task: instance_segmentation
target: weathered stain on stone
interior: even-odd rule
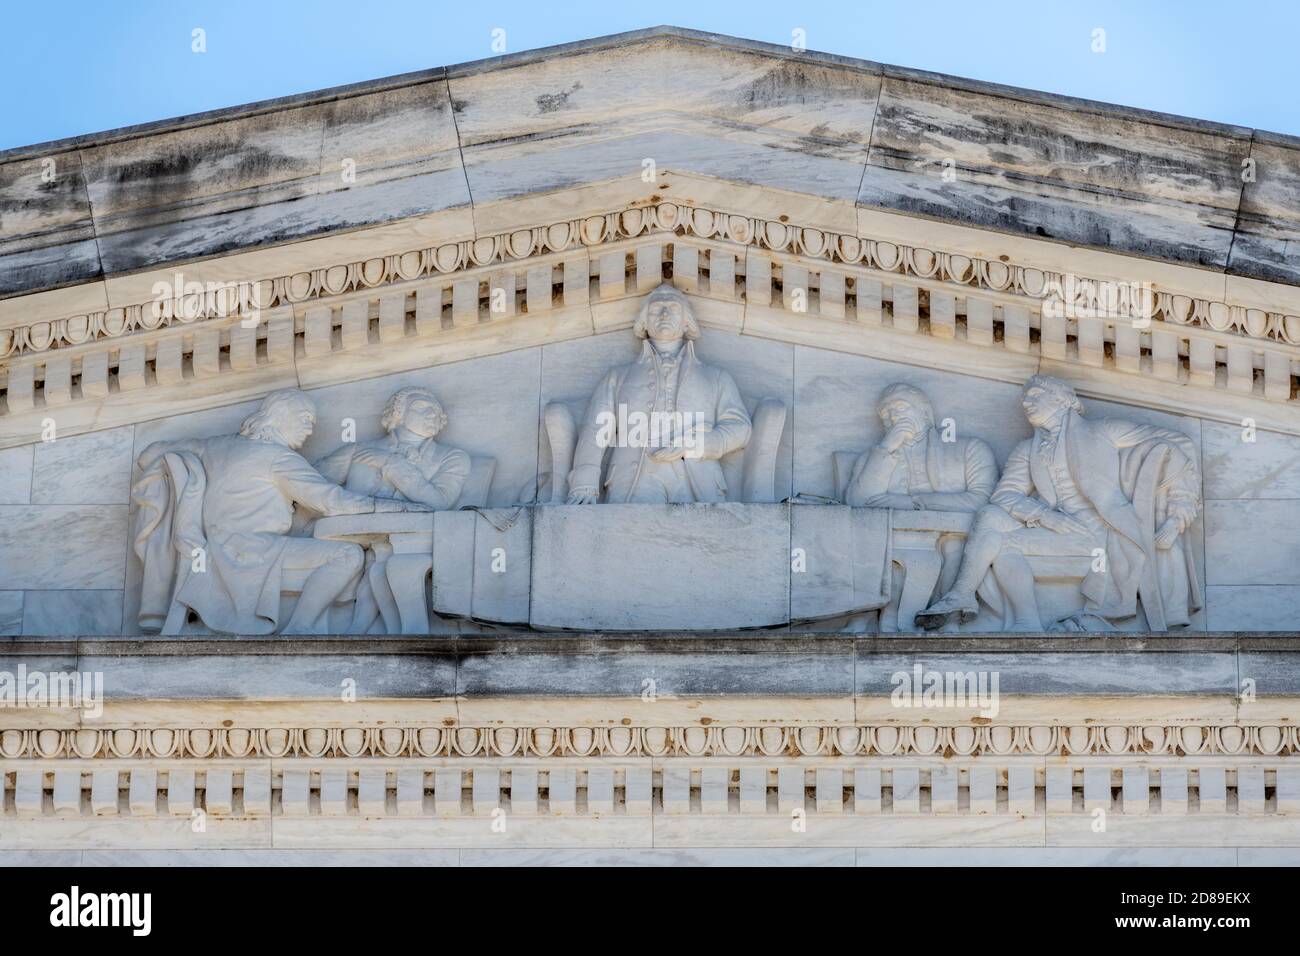
[[[627,165],[622,151],[663,146],[661,164],[723,180],[786,189],[904,213],[1300,285],[1300,151],[1289,137],[1145,116],[1135,111],[1037,96],[1017,97],[958,80],[925,78],[669,35],[638,38],[633,48],[575,48],[520,66],[485,69],[265,111],[180,123],[176,127],[28,152],[0,164],[0,294],[32,292],[90,278],[105,272],[187,260],[463,204],[469,195],[444,195],[451,181],[428,180],[437,197],[422,203],[388,184],[454,169],[490,199],[599,182]],[[331,174],[346,157],[365,173],[348,203],[302,203],[303,195],[338,191]],[[680,111],[700,126],[686,131],[656,118]],[[945,158],[959,171],[957,184],[936,179]],[[1241,160],[1256,159],[1260,175],[1243,185]],[[55,183],[39,179],[45,157],[59,164]],[[104,249],[97,254],[79,245],[98,236]],[[863,177],[862,153],[871,135],[871,156]]]
[[[792,62],[783,62],[769,70],[760,77],[737,90],[737,102],[746,110],[768,109],[773,107],[807,103],[815,95],[820,99],[827,91],[827,83],[814,81],[807,70]]]
[[[582,83],[577,81],[567,90],[552,94],[543,94],[536,97],[536,101],[539,113],[544,114],[552,113],[571,107],[569,101],[571,95],[582,88]]]
[[[160,191],[169,188],[178,181],[186,181],[205,169],[220,168],[227,170],[226,176],[233,179],[265,179],[271,174],[291,169],[300,164],[295,158],[251,145],[245,142],[205,143],[206,149],[201,152],[180,149],[164,155],[134,160],[109,170],[109,176],[114,183],[135,186],[150,191]]]

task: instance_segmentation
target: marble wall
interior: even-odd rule
[[[0,452],[0,634],[134,634],[140,567],[129,540],[129,490],[136,456],[152,441],[233,433],[257,403],[247,402]],[[874,406],[884,386],[902,380],[929,392],[939,419],[952,418],[958,434],[984,438],[1002,463],[1016,443],[1031,433],[1019,407],[1017,385],[707,329],[697,345],[701,359],[729,370],[751,410],[765,397],[781,399],[791,409],[777,460],[776,495],[834,496],[833,453],[864,451],[882,437]],[[1202,448],[1204,512],[1189,532],[1204,586],[1205,606],[1192,625],[1198,631],[1294,630],[1300,604],[1300,438],[1105,402],[1085,400],[1087,415],[1121,417],[1180,429]],[[386,398],[401,385],[431,386],[448,410],[451,421],[438,440],[498,462],[488,504],[501,507],[531,496],[538,475],[550,469],[549,451],[539,423],[546,403],[564,401],[578,414],[604,371],[635,356],[638,344],[626,330],[310,391],[318,404],[318,425],[303,454],[314,460],[339,446],[350,418],[359,441],[380,435],[379,413]],[[736,495],[740,487],[740,455],[723,462],[728,484]]]

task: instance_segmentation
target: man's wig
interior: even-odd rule
[[[684,294],[669,283],[665,282],[648,294],[643,301],[633,327],[634,336],[643,339],[648,338],[648,325],[649,309],[652,303],[664,299],[671,299],[681,303],[684,320],[684,338],[689,341],[699,338],[700,329],[688,299]]]
[[[266,396],[258,410],[243,421],[240,430],[240,436],[261,441],[276,439],[287,444],[281,425],[287,416],[306,410],[315,418],[316,414],[315,404],[309,396],[300,390],[289,388],[275,391]]]
[[[437,421],[435,433],[439,432],[447,425],[448,417],[444,408],[433,393],[428,389],[416,386],[408,386],[400,389],[389,398],[382,412],[381,423],[386,432],[392,432],[402,424],[409,404],[418,397],[431,403],[435,410]]]
[[[1035,374],[1027,380],[1022,390],[1022,397],[1032,388],[1038,388],[1044,391],[1058,404],[1082,414],[1083,406],[1074,389],[1068,382],[1052,376],[1041,374]]]

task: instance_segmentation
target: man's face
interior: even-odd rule
[[[1051,423],[1059,414],[1062,407],[1058,400],[1049,392],[1045,389],[1035,386],[1026,390],[1022,399],[1022,404],[1027,418],[1030,424],[1036,427],[1042,427]]]
[[[290,448],[296,449],[301,447],[311,435],[315,424],[315,414],[311,409],[296,407],[285,412],[283,424],[281,431]]]
[[[440,417],[437,410],[432,402],[426,398],[416,397],[407,403],[402,422],[403,426],[412,432],[422,437],[431,437],[437,433],[440,423]]]
[[[681,302],[670,298],[654,300],[649,306],[646,325],[647,334],[652,340],[664,342],[682,339],[685,332],[686,320]]]
[[[880,415],[887,430],[891,430],[896,427],[906,432],[909,437],[914,437],[924,431],[926,427],[926,417],[922,411],[904,398],[898,397],[885,402],[880,409]]]

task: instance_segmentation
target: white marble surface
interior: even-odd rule
[[[30,500],[34,445],[26,445],[0,450],[0,504],[27,504]]]
[[[78,865],[93,867],[129,866],[290,867],[363,866],[443,867],[459,865],[462,851],[455,849],[378,849],[372,850],[251,848],[232,849],[88,850],[78,854],[80,861],[68,862],[63,859],[45,861],[39,858],[38,850],[25,853],[28,863],[16,850],[12,855],[14,865]],[[0,854],[0,865],[7,861],[5,855]]]
[[[788,507],[780,504],[739,506],[725,503],[689,505],[567,505],[540,507],[534,512],[532,625],[536,627],[563,627],[602,630],[725,629],[783,624],[788,620],[790,576]]]
[[[731,178],[844,201],[856,198],[881,79],[869,73],[833,70],[819,63],[770,59],[745,52],[704,48],[654,40],[631,56],[623,48],[588,52],[578,75],[571,60],[548,58],[514,67],[450,78],[467,178],[476,204],[509,196],[623,176],[639,177],[645,157],[653,159],[659,169]]]
[[[0,578],[10,588],[47,590],[119,588],[123,586],[127,536],[127,505],[31,505],[27,506],[0,506]]]
[[[787,411],[785,426],[776,456],[774,491],[776,500],[781,501],[793,494],[793,447],[795,430],[794,359],[795,347],[787,344],[714,330],[706,330],[696,344],[697,353],[702,361],[723,368],[731,374],[751,415],[763,399],[774,398],[784,403]],[[741,488],[743,452],[726,456],[722,462],[731,500],[737,500]]]
[[[880,546],[888,533],[889,523],[881,512],[838,506],[793,506],[791,510],[791,583],[790,618],[796,622],[881,607],[885,552]]]
[[[400,387],[414,385],[432,389],[448,414],[448,425],[436,436],[439,444],[461,449],[471,455],[496,458],[496,467],[488,504],[495,507],[515,503],[521,489],[532,481],[536,467],[541,349],[527,349],[509,353],[307,391],[317,406],[317,427],[301,451],[308,460],[315,460],[340,447],[342,420],[353,419],[358,442],[383,435],[379,417],[386,401]]]
[[[1237,865],[1238,849],[1231,847],[1134,847],[1117,848],[1071,847],[942,847],[860,848],[856,850],[857,866],[1004,866],[1083,867],[1112,866],[1135,867],[1150,866],[1165,867],[1182,866],[1231,867]]]
[[[640,866],[927,866],[1113,866],[1142,867],[1198,866],[1219,868],[1300,865],[1300,847],[1159,847],[1137,846],[1120,848],[959,846],[878,848],[820,847],[644,848],[623,847],[480,849],[280,849],[20,850],[0,851],[0,866],[22,867],[39,866],[352,866]]]
[[[854,861],[854,850],[850,848],[815,847],[801,848],[734,847],[728,848],[615,848],[557,849],[467,849],[461,851],[461,866],[680,866],[684,867],[717,866],[735,867],[852,866]]]
[[[893,381],[909,381],[930,393],[938,419],[953,418],[958,433],[987,440],[1002,464],[1014,443],[1029,434],[1016,385],[773,341],[707,327],[697,345],[702,358],[731,372],[751,409],[763,397],[781,398],[791,406],[777,462],[777,494],[833,495],[831,453],[863,450],[879,439],[883,429],[874,409],[881,390]],[[0,452],[0,493],[7,522],[0,532],[0,570],[16,574],[10,589],[118,588],[126,566],[125,620],[135,621],[139,571],[127,537],[124,498],[131,479],[130,461],[152,440],[230,434],[257,405],[247,403],[156,420],[102,433]],[[530,495],[537,473],[550,469],[549,452],[540,427],[540,410],[550,401],[564,401],[580,417],[589,393],[608,368],[635,357],[637,343],[628,330],[312,390],[320,412],[317,429],[304,450],[313,459],[339,446],[342,419],[354,418],[359,440],[379,434],[379,411],[391,391],[408,383],[432,387],[449,412],[450,422],[443,436],[449,444],[498,461],[489,504],[500,507]],[[1131,406],[1084,399],[1088,418],[1117,417],[1177,428],[1205,447],[1206,512],[1186,532],[1206,584],[1220,587],[1300,586],[1300,547],[1286,530],[1300,526],[1300,491],[1292,458],[1300,453],[1300,440],[1260,431],[1254,444],[1240,444],[1238,428]],[[1288,591],[1268,590],[1256,593],[1219,591],[1213,624],[1202,611],[1192,629],[1285,628],[1293,605]],[[117,502],[116,510],[38,502],[80,496]],[[722,462],[732,496],[740,492],[742,455],[733,455]],[[1142,617],[1122,624],[1124,631],[1143,627]],[[74,526],[82,540],[69,544]],[[87,524],[71,520],[84,512]],[[78,477],[87,468],[94,480]]]
[[[31,494],[32,504],[125,504],[129,502],[134,426],[124,426],[115,429],[41,443],[34,446],[34,461]]]
[[[1282,585],[1211,586],[1207,587],[1207,625],[1209,630],[1230,631],[1300,631],[1300,586]]]
[[[1245,441],[1250,433],[1241,426],[1206,421],[1202,427],[1205,494],[1207,499],[1300,498],[1300,438],[1256,429],[1253,434],[1254,441]]]
[[[1300,585],[1300,538],[1295,531],[1300,525],[1300,499],[1281,500],[1212,500],[1206,502],[1206,580],[1208,585]]]
[[[791,495],[794,431],[793,350],[791,346],[705,327],[695,346],[700,361],[722,368],[732,376],[751,416],[763,398],[776,398],[787,405],[787,422],[777,454],[775,470],[775,494],[778,501]],[[605,374],[613,367],[636,360],[641,344],[629,331],[618,331],[543,347],[540,408],[552,402],[565,402],[577,421],[581,421],[589,397]],[[744,455],[743,449],[721,459],[729,500],[740,500]],[[544,474],[552,467],[544,431],[540,435],[540,469]]]
[[[0,635],[12,635],[22,633],[24,591],[0,591]]]
[[[1300,866],[1300,847],[1242,847],[1237,850],[1238,866],[1268,866],[1279,867],[1283,866],[1292,867]]]
[[[135,435],[131,466],[131,482],[140,477],[134,462],[151,443],[186,438],[204,438],[237,432],[242,421],[257,408],[258,402],[242,402],[230,406],[168,417],[161,417],[135,426]],[[130,542],[124,542],[123,548],[126,556],[124,634],[140,634],[137,622],[139,609],[142,572],[141,564]]]
[[[936,422],[953,419],[958,437],[980,437],[992,447],[1001,467],[1015,444],[1032,433],[1020,407],[1019,386],[812,348],[795,347],[794,492],[833,498],[835,493],[831,457],[837,451],[862,452],[878,443],[885,431],[876,410],[881,392],[890,384],[904,381],[925,391],[935,406]]]
[[[91,636],[96,635],[113,635],[122,633],[123,592],[119,590],[71,590],[67,591],[28,591],[23,604],[22,633],[27,635]]]

